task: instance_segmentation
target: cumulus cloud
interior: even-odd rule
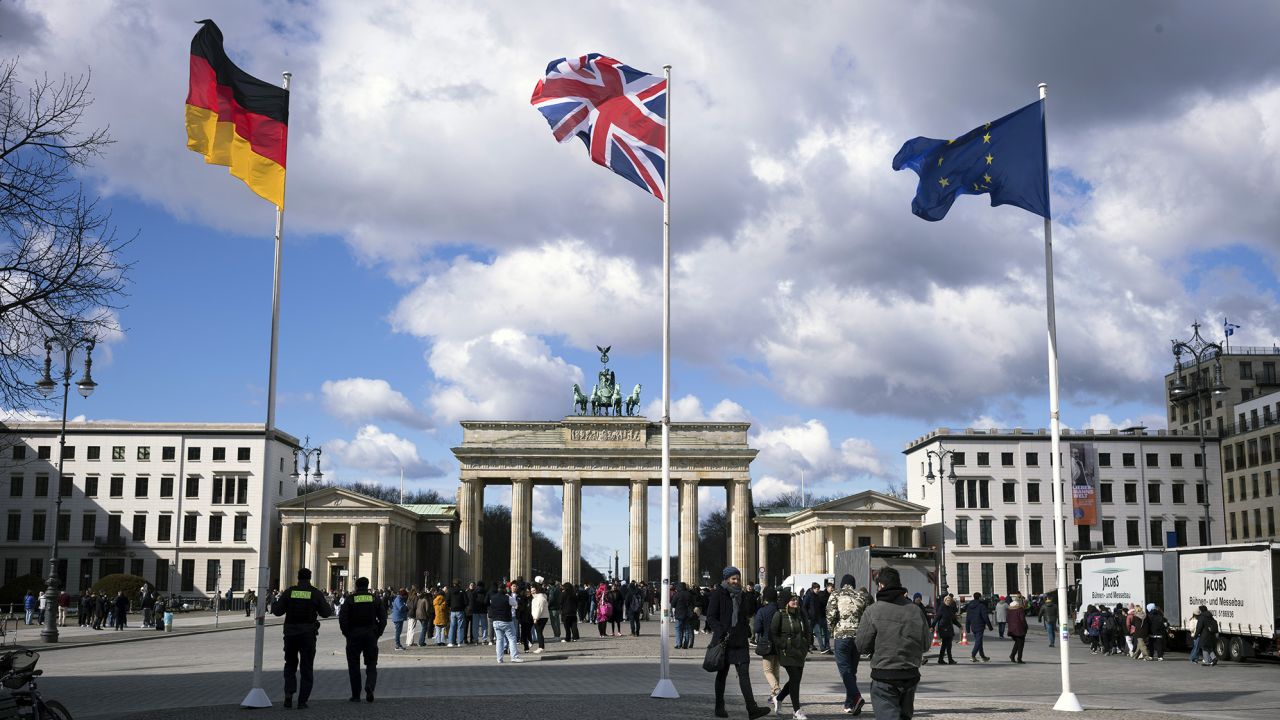
[[[323,405],[329,414],[344,421],[362,423],[374,420],[389,420],[414,429],[427,429],[431,427],[430,419],[417,408],[402,394],[392,388],[386,380],[356,377],[333,381],[325,381],[321,388]]]
[[[444,476],[442,468],[420,458],[416,445],[409,440],[371,424],[360,427],[352,440],[334,439],[325,444],[325,459],[335,463],[339,469],[349,469],[362,471],[385,477],[397,476],[402,467],[406,478],[421,479]]]
[[[701,399],[694,395],[690,394],[671,400],[671,417],[673,422],[752,422],[751,416],[743,406],[736,402],[726,398],[719,401],[709,410],[704,409]],[[662,417],[662,404],[660,396],[650,401],[645,407],[643,414],[647,417],[656,419]]]
[[[439,422],[451,424],[462,419],[541,419],[562,416],[572,397],[571,385],[584,383],[582,370],[553,355],[545,342],[518,330],[508,328],[497,330],[477,338],[463,341],[441,340],[434,345],[429,355],[429,365],[435,377],[441,381],[430,400]]]
[[[802,423],[761,428],[751,435],[751,444],[760,451],[753,465],[753,493],[758,502],[789,491],[799,490],[802,473],[809,493],[822,494],[853,492],[881,482],[892,474],[872,441],[862,438],[848,437],[835,444],[826,425],[816,418]]]

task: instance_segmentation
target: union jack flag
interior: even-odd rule
[[[585,143],[593,161],[614,171],[660,199],[665,196],[665,173],[666,82],[663,78],[645,73],[599,53],[592,53],[575,59],[561,58],[548,63],[545,78],[537,83],[530,102],[547,120],[557,141],[563,143],[576,135]]]

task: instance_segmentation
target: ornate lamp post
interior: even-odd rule
[[[1204,425],[1212,414],[1211,402],[1200,406],[1201,397],[1209,398],[1225,394],[1229,389],[1223,381],[1221,361],[1222,347],[1219,343],[1207,341],[1199,333],[1200,324],[1196,321],[1193,326],[1193,337],[1187,341],[1172,340],[1172,351],[1175,358],[1175,372],[1179,375],[1168,393],[1172,401],[1182,401],[1194,398],[1200,416],[1196,422],[1198,432],[1202,474],[1204,504],[1204,544],[1211,544],[1212,534],[1210,522],[1210,511],[1209,488],[1207,478],[1207,461]],[[1189,386],[1182,372],[1184,368],[1182,358],[1185,353],[1194,360],[1192,382]],[[1212,379],[1202,379],[1200,371],[1201,362],[1213,360]]]
[[[937,450],[927,450],[928,472],[925,479],[932,485],[944,475],[948,481],[953,487],[957,480],[954,470],[954,451],[945,449],[940,442]],[[941,529],[940,577],[941,583],[938,598],[939,603],[948,593],[947,570],[945,562],[945,534],[946,530],[945,517],[945,499],[946,493],[939,481],[940,495]],[[936,477],[933,470],[933,459],[937,459],[939,466],[939,473]]]
[[[309,479],[320,481],[323,477],[320,466],[322,451],[319,446],[309,447],[309,436],[305,436],[303,447],[294,449],[294,465],[291,477],[296,481],[300,476],[298,465],[299,457],[303,462],[303,467],[301,475],[304,487],[309,487]],[[308,493],[304,491],[304,508],[300,549],[299,568],[307,567],[306,562],[306,548],[308,533],[307,511],[308,507]],[[313,455],[315,459],[315,472],[312,474],[310,463]]]
[[[86,350],[83,377],[76,382],[81,397],[88,398],[97,386],[91,376],[91,354],[96,342],[92,337],[48,337],[45,342],[46,354],[43,377],[35,384],[37,389],[44,397],[50,397],[56,389],[57,383],[51,374],[53,348],[56,344],[63,352],[64,360],[61,376],[63,388],[63,397],[57,473],[57,487],[54,518],[54,533],[47,586],[45,591],[46,607],[44,628],[41,632],[41,639],[47,643],[57,643],[59,638],[59,631],[57,627],[57,603],[62,584],[58,571],[59,549],[58,522],[62,500],[62,484],[67,415],[72,356],[75,349],[83,345]]]

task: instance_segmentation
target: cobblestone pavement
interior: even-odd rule
[[[662,713],[662,718],[709,717],[711,678],[698,665],[707,637],[698,636],[695,650],[672,652],[672,678],[683,698],[677,702],[648,699],[657,677],[655,623],[645,625],[646,637],[599,638],[593,631],[576,644],[548,643],[546,652],[521,665],[496,664],[493,647],[390,649],[390,637],[382,643],[377,711],[380,715],[429,709],[432,715],[454,708],[475,708],[472,717],[493,717],[513,701],[526,708],[535,699],[551,712],[559,708],[581,717],[614,717],[619,720]],[[47,653],[39,663],[46,673],[39,686],[46,696],[64,702],[78,718],[226,717],[250,689],[253,631],[246,628],[186,636],[157,634],[157,639],[112,645],[85,646]],[[1073,646],[1073,683],[1088,711],[1083,717],[1131,717],[1147,720],[1171,716],[1251,720],[1280,717],[1280,664],[1269,662],[1230,663],[1212,669],[1191,665],[1184,654],[1171,653],[1165,663],[1138,663],[1122,658],[1093,657],[1078,643]],[[991,663],[969,664],[965,647],[957,647],[958,666],[925,665],[918,701],[922,717],[1045,717],[1058,694],[1057,652],[1048,650],[1042,633],[1029,639],[1025,666],[1007,662],[1008,640],[987,639]],[[349,692],[340,636],[334,621],[326,621],[321,629],[312,715],[319,718],[367,716],[371,706],[344,702]],[[810,717],[842,717],[837,704],[843,691],[831,656],[813,656],[805,672],[804,693]],[[274,701],[282,697],[279,628],[269,628],[263,686]],[[758,662],[752,662],[753,685],[761,698],[768,694]],[[867,690],[866,665],[859,672],[862,689]]]

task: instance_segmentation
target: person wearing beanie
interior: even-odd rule
[[[789,696],[791,700],[794,720],[808,720],[800,707],[800,686],[806,659],[813,641],[813,634],[810,623],[800,608],[799,599],[785,589],[779,593],[778,603],[779,608],[772,618],[769,630],[769,642],[776,655],[777,664],[785,668],[787,675],[787,684],[771,701],[776,713],[781,702]]]
[[[711,591],[707,600],[707,622],[712,634],[710,645],[724,644],[724,660],[715,675],[715,717],[729,718],[725,703],[725,691],[728,672],[731,665],[736,670],[742,695],[750,718],[754,719],[769,714],[769,708],[758,706],[752,691],[749,670],[749,643],[750,623],[756,611],[751,595],[743,591],[741,573],[737,568],[730,566],[723,571],[721,583]]]
[[[281,593],[272,604],[271,611],[274,616],[284,616],[283,631],[285,660],[284,671],[285,707],[293,707],[293,694],[298,693],[298,709],[306,708],[313,684],[313,667],[316,650],[316,640],[320,624],[317,618],[329,618],[333,612],[333,607],[326,599],[323,593],[310,583],[312,572],[305,567],[298,571],[298,582]]]
[[[919,683],[922,660],[931,643],[928,620],[906,597],[906,589],[902,587],[898,570],[886,566],[878,574],[876,600],[863,614],[859,624],[856,640],[859,650],[871,656],[871,696],[875,717],[879,720],[909,720],[913,715],[916,690]]]
[[[868,590],[857,588],[853,575],[845,574],[840,580],[840,589],[832,595],[827,604],[826,619],[834,641],[834,654],[837,668],[846,691],[843,706],[845,714],[859,715],[866,702],[857,686],[856,677],[860,654],[856,639],[860,621],[867,607],[873,602]]]
[[[772,587],[766,587],[762,592],[762,604],[755,614],[752,623],[752,629],[757,639],[756,652],[761,657],[764,676],[770,687],[769,705],[777,712],[778,706],[778,695],[782,688],[778,673],[777,655],[776,648],[772,645],[769,633],[773,616],[781,607],[778,602],[780,592]],[[782,592],[790,596],[790,590],[783,588]]]

